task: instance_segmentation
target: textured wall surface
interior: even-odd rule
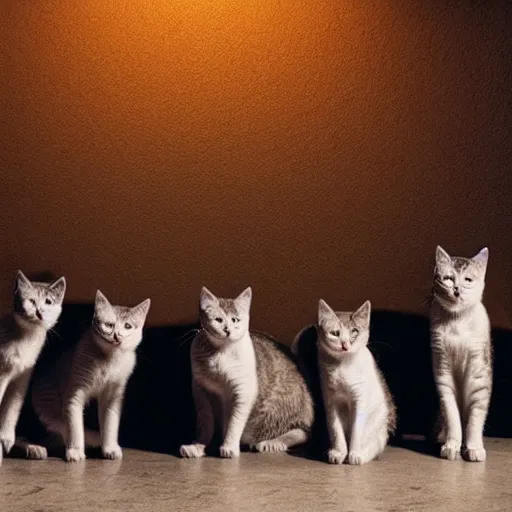
[[[69,278],[68,300],[89,301],[98,286],[116,303],[133,303],[152,296],[151,324],[177,323],[195,319],[199,288],[204,284],[221,295],[233,295],[251,283],[254,289],[253,325],[289,338],[314,317],[319,296],[338,308],[353,308],[369,298],[376,307],[424,313],[430,284],[434,249],[439,242],[451,253],[471,254],[488,244],[491,256],[486,299],[494,324],[512,328],[511,166],[512,162],[512,16],[504,7],[475,8],[472,1],[452,2],[452,8],[439,8],[440,2],[397,2],[229,0],[142,1],[2,0],[0,7],[0,164],[1,172],[0,281],[2,309],[8,306],[11,282],[17,268],[30,272],[50,270]]]

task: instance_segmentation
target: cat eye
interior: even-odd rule
[[[473,282],[473,279],[469,277],[467,277],[466,276],[465,281],[469,283]]]
[[[45,301],[45,304],[50,305],[54,302],[49,298],[48,297]]]
[[[357,336],[359,334],[359,330],[357,328],[353,328],[351,331],[352,336]]]
[[[132,325],[128,323],[125,323],[124,325],[125,329],[130,330],[128,329],[132,329]]]
[[[233,323],[236,323],[240,321],[240,319],[236,317],[233,317],[232,320]]]
[[[338,330],[333,330],[335,331],[330,331],[330,333],[329,334],[336,337],[339,337],[340,333],[340,331]]]
[[[442,280],[445,281],[454,281],[454,278],[451,276],[445,275],[447,276],[443,276]]]
[[[219,323],[222,323],[223,321],[224,320],[220,317],[216,317],[218,318],[215,318],[215,321]]]
[[[30,303],[34,305],[35,306],[36,305],[36,301],[34,299],[30,299]]]
[[[104,326],[109,329],[112,329],[114,327],[114,323],[104,323]]]

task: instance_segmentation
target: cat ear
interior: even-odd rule
[[[18,270],[15,283],[15,291],[21,290],[25,290],[29,288],[32,288],[32,284],[30,280],[25,276],[21,270]]]
[[[218,305],[218,301],[217,297],[204,286],[203,286],[201,290],[200,297],[200,309],[205,312],[208,308],[213,307]]]
[[[144,321],[145,320],[149,310],[151,304],[151,300],[148,298],[139,304],[133,307],[132,307],[130,311],[132,315],[137,316],[143,320]]]
[[[237,307],[249,312],[250,308],[252,299],[252,288],[248,287],[239,295],[234,299],[235,304]]]
[[[361,324],[365,325],[369,325],[370,321],[371,309],[371,303],[367,300],[353,313],[352,318]]]
[[[449,254],[440,246],[438,245],[436,249],[436,264],[444,264],[451,263],[451,258]]]
[[[318,305],[318,326],[333,318],[337,318],[335,313],[333,309],[322,299],[320,299]]]
[[[52,291],[55,295],[55,296],[58,301],[62,301],[63,300],[66,289],[66,282],[65,277],[60,278],[50,285],[48,289]]]
[[[95,310],[108,308],[112,308],[110,303],[105,296],[100,290],[96,290],[95,303]]]
[[[482,248],[479,253],[472,258],[473,261],[485,267],[487,266],[487,264],[489,256],[489,251],[487,247]]]

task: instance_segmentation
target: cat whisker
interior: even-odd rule
[[[372,340],[368,345],[370,348],[375,345],[384,345],[392,349],[396,348],[394,347],[390,344],[386,342],[378,341],[376,341]]]
[[[426,300],[422,302],[419,306],[420,307],[424,306],[426,304],[431,302],[433,298],[433,297],[432,293]]]
[[[63,339],[61,335],[53,328],[50,328],[48,331],[49,334],[54,335],[60,339],[61,340]]]
[[[201,329],[191,329],[177,339],[176,341],[180,342],[179,346],[182,346],[201,331]]]

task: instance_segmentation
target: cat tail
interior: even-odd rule
[[[291,346],[291,350],[296,358],[300,368],[304,373],[306,378],[311,382],[319,380],[319,375],[318,371],[316,342],[317,338],[317,330],[315,325],[308,325],[301,330],[295,337]]]
[[[312,451],[317,455],[322,453],[329,448],[329,442],[327,433],[326,416],[321,387],[320,376],[318,367],[317,338],[318,335],[316,326],[312,324],[302,329],[296,336],[291,345],[291,349],[297,361],[298,367],[305,379],[314,401],[314,422],[310,432],[311,443],[310,444]]]
[[[50,433],[58,434],[62,440],[65,440],[67,435],[67,424],[60,419],[52,418],[42,415],[40,415],[40,419],[43,424]],[[97,431],[86,429],[84,431],[84,437],[85,445],[88,447],[96,448],[102,445],[100,433]]]

